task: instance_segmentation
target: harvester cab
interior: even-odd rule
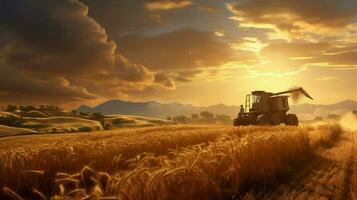
[[[291,94],[295,97],[301,96],[301,94],[311,99],[313,99],[302,87],[294,89],[276,93],[267,92],[263,91],[254,91],[246,96],[245,107],[245,112],[239,114],[237,118],[233,122],[234,126],[247,125],[278,125],[281,123],[285,123],[286,125],[297,126],[299,123],[297,116],[294,114],[287,114],[289,108],[288,97],[290,96],[285,94]]]

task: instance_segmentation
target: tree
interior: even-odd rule
[[[106,130],[110,130],[112,126],[110,123],[104,123],[103,127],[105,131]]]
[[[330,114],[326,117],[329,119],[333,120],[337,120],[341,119],[341,116],[336,114]]]
[[[19,107],[19,111],[20,110],[24,112],[28,111],[27,110],[25,106],[20,105]]]
[[[324,118],[321,116],[316,116],[314,120],[312,121],[322,121]]]
[[[18,109],[18,107],[14,105],[8,105],[6,109],[5,110],[5,111],[12,112]]]
[[[199,115],[197,114],[192,114],[191,117],[193,119],[198,119],[199,117]]]
[[[1,116],[0,119],[0,124],[3,125],[17,127],[22,127],[24,122],[24,120],[11,116]]]
[[[92,130],[92,128],[87,126],[85,126],[78,128],[78,131],[81,132],[91,132]]]
[[[204,111],[200,113],[201,118],[204,120],[205,120],[209,121],[214,120],[214,114],[207,111]]]
[[[28,111],[36,110],[36,107],[31,105],[28,105],[26,108],[27,112]]]
[[[216,120],[222,122],[224,122],[231,121],[231,117],[229,115],[225,115],[223,114],[221,115],[216,115]]]
[[[103,119],[104,117],[104,115],[100,112],[94,112],[93,114],[92,112],[92,115],[91,119],[99,121]]]
[[[182,115],[178,116],[177,116],[173,118],[173,121],[185,124],[188,122],[188,118],[186,116]]]
[[[25,106],[20,105],[19,107],[19,111],[20,110],[24,112],[33,111],[31,110],[36,110],[36,107],[31,105]]]

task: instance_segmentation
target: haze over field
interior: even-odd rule
[[[208,111],[217,114],[223,114],[231,116],[232,118],[236,117],[239,110],[239,106],[230,106],[222,104],[215,105],[204,107],[199,107],[191,105],[187,105],[176,103],[170,103],[166,104],[153,101],[147,102],[133,102],[118,100],[110,100],[93,107],[89,107],[85,105],[78,107],[77,112],[100,112],[106,114],[119,114],[136,115],[166,118],[167,116],[186,115],[190,115],[194,113],[199,113],[204,111]],[[341,116],[345,115],[353,110],[357,110],[357,102],[352,100],[346,100],[335,104],[326,105],[304,104],[295,105],[291,106],[291,110],[289,112],[298,114],[299,118],[303,120],[311,120],[319,116],[326,117],[331,114],[336,114]]]
[[[118,99],[134,101],[156,101],[166,103],[175,102],[197,106],[208,106],[222,103],[228,105],[238,105],[242,103],[246,94],[253,90],[264,90],[276,92],[298,85],[304,87],[315,99],[314,104],[331,104],[348,99],[356,100],[355,81],[357,74],[357,2],[353,0],[303,0],[298,2],[282,0],[140,0],[120,0],[97,1],[93,0],[33,1],[28,0],[10,1],[0,0],[0,105],[10,104],[56,105],[73,109],[83,104],[94,106],[109,99]]]

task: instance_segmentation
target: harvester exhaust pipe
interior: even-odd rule
[[[294,89],[281,92],[275,93],[271,96],[274,96],[283,94],[292,93],[298,92],[304,94],[304,95],[312,100],[314,99],[301,87]]]

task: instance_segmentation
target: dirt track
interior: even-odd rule
[[[339,199],[343,200],[352,199],[357,199],[357,133],[346,133],[337,145],[325,151],[321,152],[319,156],[292,181],[288,184],[280,187],[277,191],[270,195],[269,195],[268,199],[318,199]]]

